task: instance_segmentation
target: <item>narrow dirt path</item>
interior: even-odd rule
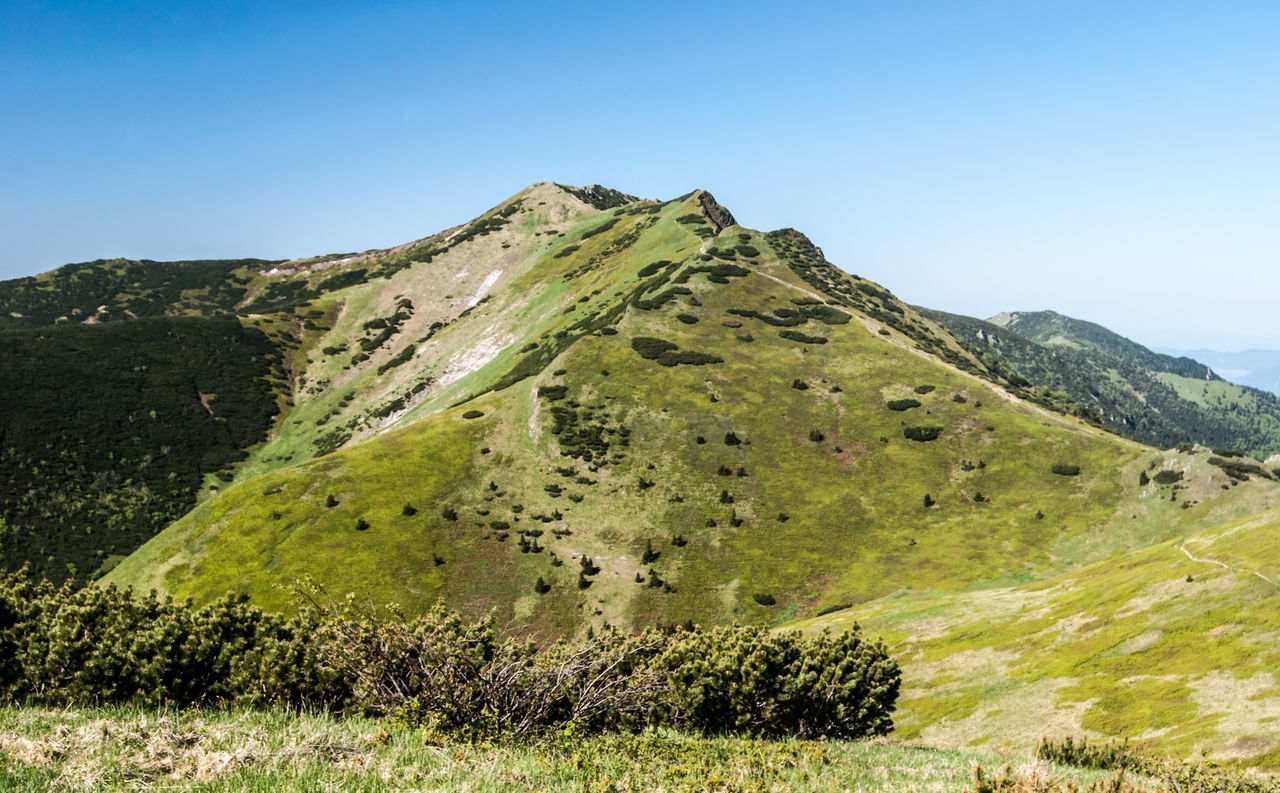
[[[1178,547],[1190,561],[1199,563],[1215,565],[1227,570],[1235,572],[1249,574],[1257,577],[1273,586],[1280,587],[1280,583],[1258,572],[1233,566],[1218,560],[1198,557],[1194,555],[1188,550],[1185,541]]]

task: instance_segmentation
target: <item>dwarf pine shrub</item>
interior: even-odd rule
[[[904,428],[903,434],[906,439],[921,442],[927,442],[935,440],[941,435],[943,428],[939,426],[917,426]]]
[[[701,732],[778,736],[850,738],[887,734],[900,682],[900,671],[881,643],[865,641],[857,631],[809,636],[741,626],[627,634],[608,629],[581,639],[541,646],[497,631],[491,617],[472,622],[439,606],[412,619],[392,607],[373,609],[349,597],[335,601],[317,585],[300,586],[303,608],[290,619],[262,612],[241,596],[229,596],[203,607],[114,588],[37,585],[21,574],[0,574],[0,700],[60,706],[129,703],[150,706],[278,705],[385,716],[465,738],[530,737],[573,724],[576,731],[635,730],[649,725]],[[584,556],[577,586],[590,587],[593,564]],[[676,591],[651,570],[654,588]],[[552,586],[539,577],[534,590],[544,595]]]

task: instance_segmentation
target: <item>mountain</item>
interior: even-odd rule
[[[58,541],[14,547],[19,553],[82,554],[104,581],[206,602],[233,590],[272,610],[297,607],[290,585],[306,577],[333,593],[418,614],[437,602],[542,639],[658,624],[739,622],[810,628],[860,619],[892,641],[909,684],[898,724],[905,735],[991,745],[1033,741],[1041,727],[993,712],[1044,714],[1061,699],[1080,719],[1049,722],[1111,736],[1133,730],[1135,714],[1103,675],[1125,671],[1106,659],[1153,647],[1134,664],[1177,658],[1183,689],[1143,680],[1164,719],[1189,714],[1211,659],[1270,675],[1266,653],[1246,663],[1239,654],[1266,634],[1259,594],[1212,561],[1251,570],[1275,523],[1276,474],[1256,458],[1191,445],[1162,452],[1088,422],[1098,408],[1045,386],[974,340],[976,330],[1035,361],[1077,350],[905,305],[883,286],[839,270],[798,230],[747,230],[705,190],[658,202],[603,188],[537,183],[467,223],[394,248],[287,261],[174,264],[112,261],[69,266],[0,292],[15,343],[90,350],[106,363],[86,378],[72,352],[50,358],[49,378],[73,385],[69,427],[39,436],[60,396],[51,387],[2,418],[29,461],[15,468],[51,502],[59,494],[43,480],[60,450],[138,484],[153,471],[182,480],[165,509],[115,546],[103,521],[148,514],[157,489],[150,478],[129,510],[112,511],[112,486],[67,492],[83,519]],[[1184,618],[1190,602],[1240,610],[1240,639],[1224,656],[1202,651],[1205,633]],[[1237,739],[1207,712],[1168,740],[1176,750]],[[173,429],[226,428],[215,447],[192,440],[200,464],[174,462]],[[5,520],[33,539],[52,536],[57,519],[31,524],[10,496]],[[1124,347],[1096,332],[1082,361],[1120,360]],[[1099,642],[1068,632],[1072,610],[1099,620]],[[180,329],[200,326],[225,341],[194,348]],[[97,380],[113,395],[98,419],[87,411]],[[1264,759],[1277,742],[1255,736],[1239,756]],[[1157,372],[1148,377],[1192,379],[1199,370],[1176,362]],[[121,431],[82,450],[75,433]],[[94,285],[73,299],[47,283],[80,284]],[[1241,723],[1251,730],[1270,712],[1261,706]],[[1065,680],[1061,685],[1035,677],[1034,663]],[[141,431],[174,416],[164,435]],[[155,345],[155,361],[126,358]],[[1179,589],[1188,573],[1205,587]]]
[[[1230,352],[1202,349],[1194,350],[1161,350],[1169,355],[1190,357],[1203,361],[1229,381],[1280,395],[1280,351],[1253,349],[1235,352]]]
[[[330,587],[419,609],[439,598],[469,613],[497,613],[547,634],[665,622],[783,621],[825,608],[875,598],[929,579],[941,590],[1036,578],[1127,545],[1108,533],[1139,495],[1119,474],[1142,447],[1011,396],[998,372],[967,352],[944,330],[875,283],[838,271],[801,233],[748,231],[704,191],[661,203],[543,183],[527,189],[470,224],[427,239],[388,270],[309,300],[327,327],[308,341],[291,411],[226,486],[114,569],[107,580],[206,600],[232,589],[279,608],[289,601],[280,585],[308,575]],[[282,284],[305,277],[320,263],[330,279],[386,258],[377,254],[278,266]],[[1072,543],[1094,548],[1082,557],[1061,550]]]
[[[99,575],[192,507],[206,478],[231,480],[233,466],[246,456],[246,449],[265,440],[285,389],[277,348],[262,331],[230,317],[148,317],[127,322],[0,331],[0,356],[6,367],[0,390],[0,559],[9,570],[31,565],[33,574],[55,580]]]
[[[1010,371],[1015,379],[1051,398],[1056,393],[1076,404],[1075,413],[1144,443],[1167,448],[1183,443],[1198,443],[1217,448],[1240,450],[1261,458],[1280,453],[1280,399],[1274,394],[1226,382],[1207,365],[1193,359],[1158,354],[1095,324],[1067,317],[1050,311],[1005,313],[985,321],[921,308],[921,313],[946,328],[993,365]]]

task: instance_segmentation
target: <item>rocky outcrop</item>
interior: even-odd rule
[[[736,225],[736,221],[730,211],[715,200],[714,196],[707,191],[703,191],[699,196],[700,206],[718,234],[725,228],[732,225]]]

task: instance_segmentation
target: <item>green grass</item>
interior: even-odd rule
[[[934,592],[903,594],[804,623],[803,628],[840,627],[858,619],[871,634],[883,633],[903,667],[906,684],[896,722],[902,735],[953,745],[1024,748],[1042,732],[1126,738],[1186,757],[1203,753],[1219,760],[1272,767],[1278,743],[1270,724],[1280,713],[1273,697],[1280,653],[1273,648],[1280,633],[1280,588],[1254,574],[1272,576],[1280,514],[1275,509],[1186,537],[1185,545],[1202,563],[1185,556],[1181,541],[1164,542],[1044,581],[1018,587],[949,595]],[[993,691],[992,680],[1004,681]]]
[[[1110,777],[1108,773],[1033,762],[1029,755],[1004,756],[903,745],[893,741],[835,742],[768,741],[733,738],[702,738],[666,732],[626,736],[576,737],[569,732],[532,745],[439,743],[428,733],[361,718],[335,719],[318,715],[294,716],[276,712],[163,712],[122,709],[58,711],[0,708],[0,787],[7,791],[130,791],[144,789],[180,791],[480,791],[770,791],[885,790],[956,791],[972,783],[974,768],[1016,764],[1020,774],[1085,785]]]

